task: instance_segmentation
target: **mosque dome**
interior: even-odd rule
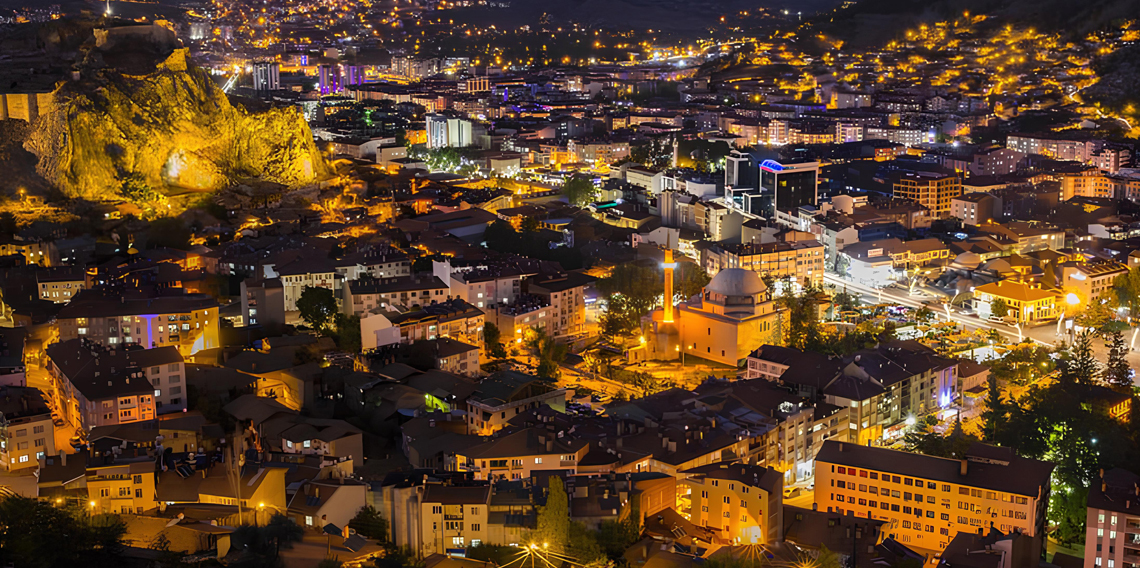
[[[752,296],[766,291],[767,287],[762,280],[757,272],[738,268],[728,268],[720,271],[713,277],[708,285],[704,288],[706,292],[710,292],[729,297]]]

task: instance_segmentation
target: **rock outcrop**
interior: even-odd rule
[[[63,82],[55,91],[53,111],[38,118],[23,147],[38,156],[37,172],[69,197],[97,200],[122,199],[124,186],[148,186],[156,190],[209,191],[223,188],[243,179],[258,178],[292,187],[306,185],[331,173],[316,147],[307,123],[296,108],[279,108],[255,113],[234,104],[205,71],[188,63],[186,49],[177,49],[149,73],[131,76],[112,67],[85,72],[79,80]]]

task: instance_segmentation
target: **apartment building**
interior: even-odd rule
[[[693,524],[719,531],[721,535],[737,545],[763,545],[777,542],[783,526],[783,476],[778,470],[740,463],[716,463],[681,472],[683,489],[688,493],[691,506],[690,520]]]
[[[11,472],[39,466],[39,459],[56,453],[55,440],[55,429],[52,418],[52,412],[42,392],[36,388],[17,386],[0,386],[0,469]]]
[[[546,297],[524,294],[514,304],[495,307],[488,315],[489,321],[493,322],[500,331],[504,342],[509,342],[523,339],[525,330],[541,331],[550,335],[552,331],[551,319],[553,311]]]
[[[1025,154],[1031,154],[1047,156],[1055,160],[1074,161],[1088,163],[1104,145],[1104,140],[1067,138],[1062,135],[1042,134],[1012,134],[1007,137],[1007,148]]]
[[[343,288],[343,297],[342,310],[348,315],[359,315],[377,308],[388,310],[396,306],[406,309],[426,306],[449,299],[450,291],[449,287],[445,282],[434,276],[405,276],[401,277],[379,279],[363,278],[347,282]]]
[[[338,272],[335,264],[330,259],[309,255],[279,267],[273,267],[271,277],[279,278],[282,287],[285,312],[294,312],[298,310],[297,302],[306,288],[324,288],[333,292],[334,297],[338,297],[344,283],[344,276]]]
[[[89,431],[95,427],[151,420],[156,417],[155,388],[147,379],[145,363],[153,361],[145,355],[148,350],[130,346],[109,347],[84,339],[75,339],[50,345],[46,351],[48,358],[46,368],[52,380],[54,398],[59,404],[61,419]]]
[[[959,532],[977,532],[992,526],[1004,532],[1018,531],[1035,539],[1039,550],[1044,539],[1053,463],[1018,457],[1012,450],[974,442],[961,460],[957,460],[840,442],[826,442],[818,455],[815,480],[814,505],[818,510],[887,521],[886,533],[904,545],[933,551],[942,551]]]
[[[537,264],[522,262],[477,264],[470,266],[452,267],[452,263],[435,261],[433,265],[433,273],[443,281],[449,283],[450,296],[462,299],[482,309],[495,305],[506,305],[513,304],[522,292],[522,284],[525,279],[538,274]]]
[[[174,347],[166,347],[132,351],[132,362],[140,367],[154,388],[155,407],[159,414],[184,411],[188,405],[185,378],[184,359]]]
[[[894,197],[913,201],[930,210],[932,216],[939,218],[945,218],[950,214],[952,199],[962,194],[962,187],[961,178],[955,173],[949,173],[917,171],[899,173],[893,180],[893,193]]]
[[[80,291],[88,287],[86,274],[81,267],[59,267],[38,271],[36,276],[40,299],[56,303],[67,303]]]
[[[1065,248],[1065,230],[1056,227],[1040,224],[1033,224],[1017,221],[1001,224],[989,224],[979,227],[980,231],[1008,239],[1012,243],[1007,250],[1010,254],[1023,254],[1040,250],[1050,249],[1056,251]]]
[[[343,275],[345,280],[355,280],[363,277],[382,278],[389,278],[407,276],[411,275],[411,262],[406,253],[393,248],[371,249],[372,248],[346,255],[335,262],[337,273]]]
[[[127,514],[141,514],[145,511],[153,509],[157,506],[155,460],[145,455],[131,459],[113,459],[95,458],[90,461],[85,473],[90,510],[94,513]],[[74,459],[83,459],[80,455]]]
[[[1002,205],[1001,198],[988,193],[980,192],[972,192],[951,199],[951,208],[949,216],[956,219],[960,219],[964,224],[976,226],[989,222],[1001,215]]]
[[[753,242],[736,244],[728,243],[716,243],[704,248],[700,252],[702,266],[710,276],[715,276],[720,270],[728,268],[741,268],[769,276],[777,280],[786,279],[803,286],[821,286],[823,282],[825,250],[823,244],[814,239],[788,242],[782,241],[758,244]]]
[[[514,371],[499,371],[480,382],[477,389],[467,400],[468,426],[470,434],[489,435],[504,427],[508,421],[528,409],[546,405],[564,413],[567,395],[566,389],[552,387],[550,382],[528,375]]]
[[[585,324],[586,317],[585,292],[587,287],[593,285],[596,278],[585,274],[573,272],[564,272],[538,275],[527,279],[525,285],[526,292],[543,298],[550,304],[551,316],[548,335],[555,338],[576,338],[586,333]]]
[[[957,361],[939,356],[930,349],[915,342],[893,341],[838,359],[832,359],[823,354],[770,345],[763,346],[748,357],[746,377],[766,379],[793,388],[802,396],[814,401],[835,405],[848,411],[845,416],[835,416],[836,423],[841,425],[844,419],[848,420],[849,435],[864,445],[900,437],[907,419],[948,407],[958,396]],[[830,423],[826,426],[835,434],[835,429]]]
[[[1120,276],[1128,273],[1128,267],[1121,263],[1113,261],[1096,261],[1092,262],[1067,262],[1060,265],[1060,285],[1066,293],[1075,293],[1081,302],[1097,299],[1103,294],[1113,289],[1114,282]]]
[[[483,340],[483,330],[485,323],[485,314],[482,310],[460,299],[452,299],[425,306],[419,309],[400,313],[389,313],[387,317],[393,325],[400,328],[401,343],[411,343],[417,340],[432,340],[438,338],[450,338],[473,344],[481,344]]]
[[[1102,470],[1099,479],[1093,479],[1088,491],[1084,568],[1134,568],[1140,565],[1140,496],[1137,491],[1140,481],[1140,476],[1123,469],[1116,468],[1106,472]]]
[[[472,472],[475,479],[495,481],[528,479],[537,471],[567,471],[571,474],[577,473],[578,465],[589,451],[591,443],[580,438],[558,438],[555,433],[541,429],[529,428],[496,437],[489,441],[456,452],[456,462],[458,470]]]
[[[58,313],[57,322],[60,343],[80,338],[110,347],[134,344],[146,348],[168,346],[175,346],[184,358],[203,350],[220,347],[218,302],[207,294],[161,294],[140,289],[128,290],[106,287],[82,290]]]

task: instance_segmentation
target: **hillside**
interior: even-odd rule
[[[915,28],[921,24],[960,17],[965,12],[988,15],[995,23],[1022,25],[1079,37],[1120,20],[1136,18],[1140,11],[1140,0],[1089,0],[1082,2],[1072,2],[1065,0],[861,0],[854,5],[815,18],[812,23],[813,31],[817,31],[855,46],[868,46],[882,44],[902,36],[906,30]]]

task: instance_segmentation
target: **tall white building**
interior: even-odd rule
[[[274,91],[280,89],[280,65],[276,62],[258,62],[253,65],[253,86],[255,91]]]
[[[466,147],[474,144],[474,125],[472,121],[467,119],[438,114],[430,114],[426,116],[427,148],[460,147]]]

